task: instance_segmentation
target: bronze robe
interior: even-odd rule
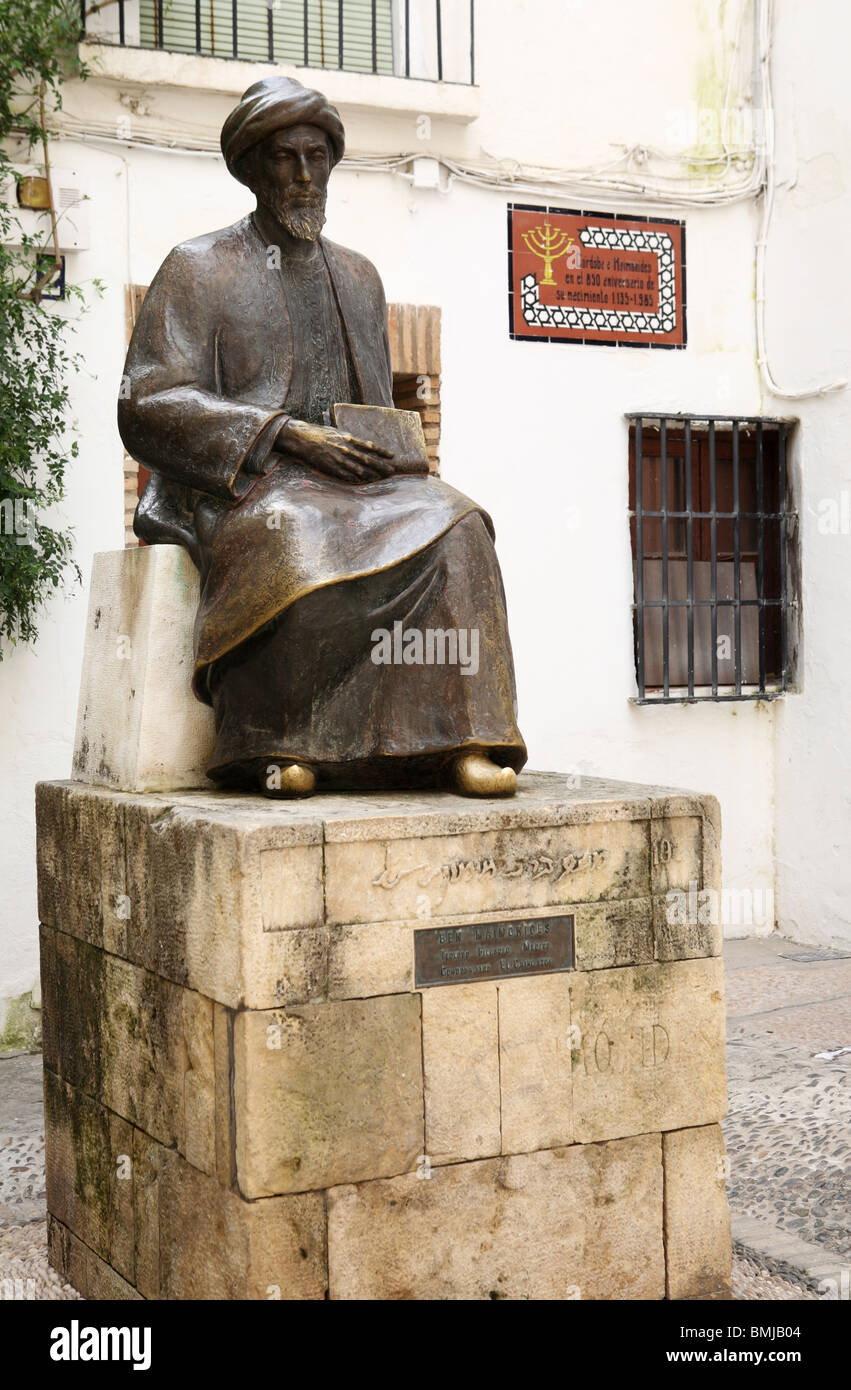
[[[255,764],[290,758],[315,764],[334,782],[367,784],[376,759],[427,761],[467,744],[505,749],[502,761],[521,767],[526,753],[514,720],[513,672],[491,521],[471,500],[436,478],[404,476],[353,486],[284,459],[260,479],[245,471],[246,461],[265,460],[287,415],[319,422],[335,399],[392,406],[392,384],[383,286],[373,266],[358,254],[323,239],[310,262],[279,262],[253,217],[185,244],[170,253],[148,291],[130,344],[118,422],[127,450],[155,475],[148,487],[178,486],[198,547],[192,549],[203,578],[195,632],[194,692],[214,707],[219,738],[212,775],[231,781],[251,779]],[[388,672],[369,663],[371,630],[413,620],[412,594],[419,626],[481,628],[490,669],[482,679],[441,667],[442,685],[432,691],[450,713],[435,720],[421,715],[424,682],[412,683],[409,670]],[[468,554],[455,542],[451,567],[440,550],[441,539],[467,517]],[[395,710],[389,724],[370,696],[379,687]],[[372,734],[364,737],[363,702],[372,708]],[[457,612],[483,583],[467,614]],[[497,609],[494,618],[479,611],[489,603]],[[338,620],[347,611],[344,639]]]

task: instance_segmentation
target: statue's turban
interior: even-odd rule
[[[241,156],[273,132],[302,124],[309,124],[322,129],[329,139],[334,165],[342,158],[345,146],[344,128],[338,112],[321,93],[306,87],[294,79],[282,76],[264,79],[250,87],[225,122],[221,136],[221,145],[227,166],[233,176],[243,182],[238,167]]]

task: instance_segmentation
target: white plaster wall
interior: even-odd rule
[[[0,902],[0,1001],[28,992],[38,980],[35,858],[34,785],[37,780],[69,776],[91,558],[94,551],[123,545],[122,449],[115,428],[115,403],[121,371],[120,346],[124,329],[124,288],[127,278],[126,180],[123,161],[116,153],[64,147],[57,163],[77,168],[97,195],[91,226],[91,250],[69,256],[69,275],[84,287],[95,276],[104,282],[100,297],[88,284],[89,312],[80,319],[75,345],[85,360],[74,385],[74,424],[78,434],[80,457],[67,470],[67,496],[56,518],[73,529],[74,557],[82,573],[82,585],[70,584],[52,600],[40,619],[40,638],[34,648],[5,648],[0,671],[0,763],[6,771],[0,786],[0,839],[3,861],[3,893]],[[54,311],[79,317],[79,309],[58,304]]]
[[[849,734],[849,681],[851,677],[851,447],[851,389],[794,405],[800,421],[798,453],[802,476],[802,552],[804,595],[804,664],[801,693],[784,701],[778,712],[777,765],[777,905],[782,930],[794,937],[826,945],[851,944],[851,738]],[[785,0],[776,46],[778,89],[784,94],[777,113],[780,188],[768,262],[768,336],[777,376],[785,387],[807,387],[851,375],[851,278],[848,273],[848,240],[851,229],[851,95],[846,61],[851,43],[851,11],[829,0]],[[840,531],[829,532],[830,502],[840,511]]]
[[[772,885],[775,706],[635,708],[631,623],[632,582],[627,515],[627,411],[663,409],[734,413],[761,409],[752,325],[755,212],[749,203],[687,214],[689,346],[683,353],[511,342],[508,337],[505,208],[511,195],[456,183],[447,194],[417,190],[397,176],[339,170],[332,184],[327,235],[368,253],[382,271],[389,300],[439,304],[443,310],[443,474],[489,507],[496,523],[518,669],[521,720],[533,766],[673,784],[713,792],[723,803],[725,883],[757,892]],[[93,551],[119,547],[123,538],[121,448],[115,425],[115,404],[124,356],[124,286],[148,282],[168,250],[182,239],[231,222],[250,208],[250,196],[227,176],[220,158],[133,147],[125,141],[165,132],[211,143],[237,92],[257,75],[246,65],[208,63],[210,91],[95,79],[66,93],[67,121],[74,131],[123,136],[125,142],[63,139],[55,158],[80,170],[90,190],[91,251],[69,257],[69,275],[79,282],[98,275],[108,287],[79,328],[87,369],[73,388],[82,454],[71,470],[65,514],[74,527],[84,589],[60,596],[44,616],[37,649],[10,653],[0,670],[7,716],[0,724],[0,750],[13,774],[0,785],[0,843],[11,851],[0,915],[0,999],[28,990],[37,972],[32,785],[37,778],[69,775],[88,575]],[[613,158],[617,145],[646,140],[671,147],[672,117],[717,94],[737,10],[710,0],[689,6],[669,0],[638,8],[606,0],[507,0],[478,6],[479,119],[433,119],[431,140],[418,143],[411,113],[344,108],[351,149],[361,153],[418,149],[474,159],[487,155],[577,167]],[[591,197],[585,206],[647,213],[642,203]]]

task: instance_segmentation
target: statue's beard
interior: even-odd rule
[[[267,206],[290,235],[300,240],[317,241],[326,220],[325,215],[326,199],[321,193],[300,194],[289,191],[281,197],[267,201]]]

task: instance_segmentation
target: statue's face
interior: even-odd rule
[[[317,240],[324,224],[327,187],[332,165],[329,140],[320,128],[309,125],[299,125],[272,134],[247,154],[245,170],[248,185],[262,204],[297,238],[313,241]]]

